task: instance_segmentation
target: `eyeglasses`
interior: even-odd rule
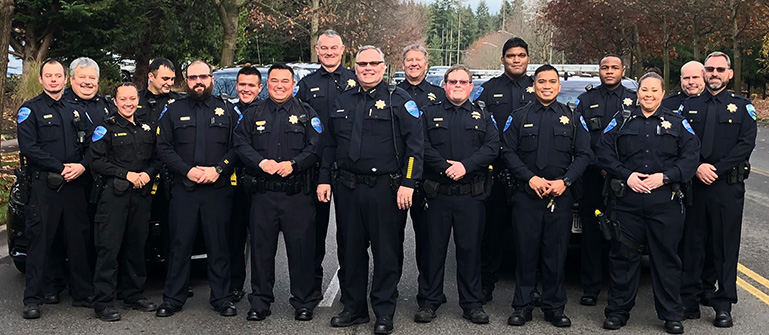
[[[712,72],[716,71],[719,73],[723,73],[729,69],[725,67],[717,67],[707,66],[709,67],[704,67],[705,71],[708,72]]]
[[[206,80],[212,77],[212,75],[208,74],[203,74],[199,75],[191,75],[187,76],[187,80],[192,81],[197,81],[198,79],[202,80]]]
[[[377,66],[384,63],[384,61],[372,61],[368,62],[356,62],[356,65],[360,67],[366,67],[370,65],[371,66]]]
[[[171,77],[165,76],[167,77],[160,77],[161,80],[166,81],[170,81],[168,80],[175,81],[176,77]]]
[[[470,84],[470,81],[468,80],[456,80],[450,79],[445,82],[449,85],[454,85],[459,84],[463,86]]]

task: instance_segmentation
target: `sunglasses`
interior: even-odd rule
[[[198,79],[202,80],[206,80],[212,77],[212,75],[208,74],[203,74],[199,75],[191,75],[187,76],[187,80],[192,81],[197,81]]]
[[[372,61],[368,62],[356,62],[356,65],[360,67],[375,66],[377,66],[384,63],[384,61]]]
[[[707,66],[709,67],[704,67],[705,71],[708,72],[712,72],[716,71],[719,73],[723,73],[727,71],[729,69],[725,67],[717,67]]]
[[[463,86],[467,85],[471,82],[467,80],[456,80],[451,79],[446,81],[446,83],[449,85],[454,85],[459,84]]]

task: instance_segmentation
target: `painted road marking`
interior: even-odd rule
[[[755,172],[762,175],[769,177],[769,171],[762,170],[755,167],[751,166],[751,172]]]
[[[768,280],[740,263],[738,263],[738,271],[739,271],[752,279],[762,285],[768,289],[769,289],[769,280]]]
[[[332,306],[340,288],[338,277],[339,268],[338,268],[331,280],[327,289],[324,294],[324,298],[319,304],[320,307],[330,307]]]
[[[769,305],[769,296],[758,289],[744,280],[738,276],[737,279],[737,285],[762,301],[766,304]]]

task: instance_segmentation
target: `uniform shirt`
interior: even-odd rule
[[[334,71],[328,72],[323,66],[311,74],[306,76],[299,81],[296,97],[310,105],[315,110],[323,125],[328,124],[328,115],[333,109],[334,103],[337,97],[344,91],[357,88],[355,73],[340,64]]]
[[[259,168],[259,163],[266,158],[279,162],[284,161],[294,161],[294,173],[305,170],[313,165],[318,159],[316,149],[323,127],[314,109],[305,103],[301,103],[303,110],[297,110],[292,99],[280,105],[269,99],[252,105],[243,111],[244,117],[235,131],[235,149],[244,165],[251,171],[255,171],[260,175],[269,176]]]
[[[319,180],[319,184],[329,184],[331,180],[331,165],[336,162],[339,168],[358,174],[375,175],[383,175],[399,173],[403,176],[402,185],[413,188],[416,181],[422,177],[424,136],[418,108],[416,104],[404,90],[396,87],[392,94],[388,93],[388,83],[382,82],[367,91],[360,87],[345,92],[337,98],[334,109],[329,116],[328,130],[330,143],[324,149]],[[360,142],[360,157],[354,162],[350,157],[352,140]],[[363,123],[360,137],[352,131],[357,117]],[[398,147],[399,159],[396,158],[394,145]],[[395,130],[395,136],[393,136],[393,122]],[[402,166],[397,166],[399,160]]]
[[[167,94],[156,95],[147,89],[146,88],[138,92],[139,100],[139,104],[135,113],[134,118],[139,122],[149,124],[153,130],[157,128],[157,124],[161,113],[168,103],[173,103],[174,101],[182,98],[181,94],[172,91]]]
[[[576,102],[576,112],[580,114],[584,119],[587,125],[591,139],[591,146],[594,150],[596,144],[601,136],[602,132],[615,116],[620,114],[623,109],[631,110],[637,103],[637,93],[626,88],[621,83],[616,89],[610,90],[603,85],[590,89],[579,96]]]
[[[78,111],[82,116],[84,112],[87,114],[85,118],[92,123],[94,127],[102,124],[104,119],[108,117],[112,114],[112,106],[109,101],[97,93],[93,98],[86,100],[79,97],[70,87],[64,90],[61,100],[62,100],[69,111]]]
[[[714,136],[711,155],[706,158],[700,157],[700,162],[713,164],[716,168],[716,173],[720,176],[739,164],[748,159],[755,145],[757,130],[755,109],[749,100],[741,96],[731,93],[724,89],[718,94],[714,96],[707,90],[703,91],[699,96],[686,99],[680,107],[679,112],[682,116],[688,119],[703,146],[707,143],[705,129],[708,110],[708,105],[711,100],[716,100]]]
[[[220,166],[223,170],[222,175],[229,175],[236,160],[236,155],[232,147],[232,132],[238,121],[238,116],[232,104],[218,97],[211,96],[201,101],[188,97],[178,100],[168,105],[160,117],[157,144],[158,155],[163,163],[167,165],[171,170],[185,177],[191,168],[195,166]],[[196,160],[195,156],[197,146],[203,146],[201,158]]]
[[[699,141],[686,120],[679,115],[663,107],[659,107],[655,113],[647,118],[643,114],[640,107],[632,109],[631,116],[623,123],[623,117],[619,114],[607,126],[597,146],[596,153],[599,165],[610,174],[622,180],[627,180],[632,172],[651,174],[662,172],[672,183],[685,182],[693,177],[699,164],[698,160],[699,152]]]
[[[445,91],[441,87],[433,85],[423,78],[423,79],[418,85],[412,85],[408,80],[404,80],[400,83],[397,86],[405,90],[412,98],[416,102],[418,107],[422,109],[429,105],[445,100]]]
[[[67,108],[61,100],[54,100],[44,92],[24,103],[18,111],[17,124],[18,141],[21,154],[26,157],[31,167],[39,170],[53,172],[61,172],[64,168],[64,163],[79,163],[88,168],[90,160],[90,154],[88,147],[92,129],[90,124],[86,119],[84,113],[77,113]],[[83,143],[78,145],[78,134],[79,130],[83,138]],[[80,119],[76,126],[76,119]]]
[[[662,100],[661,106],[666,108],[672,111],[677,111],[685,99],[690,98],[685,93],[681,92],[677,92],[672,94],[671,94],[666,97]]]
[[[529,76],[525,76],[515,79],[510,79],[505,73],[484,83],[476,94],[474,101],[478,100],[482,101],[486,104],[486,108],[493,116],[498,125],[504,125],[504,123],[513,111],[524,106],[531,101],[536,101],[533,88],[533,78]],[[500,138],[504,137],[500,128]]]
[[[148,124],[135,121],[135,124],[118,115],[111,118],[106,119],[103,125],[97,127],[94,131],[91,146],[92,162],[91,166],[94,172],[104,176],[125,179],[128,171],[137,173],[146,172],[152,179],[160,170],[160,162],[155,151],[156,134]]]
[[[537,176],[550,180],[561,179],[565,181],[572,182],[578,179],[593,159],[593,153],[590,147],[588,131],[578,113],[567,113],[568,107],[556,101],[548,106],[544,106],[536,100],[530,107],[520,108],[508,117],[503,128],[503,149],[502,156],[507,167],[517,179],[527,182],[533,177]],[[536,164],[537,158],[540,153],[548,155],[548,162],[546,166],[540,169]],[[574,151],[572,154],[572,136],[574,136]],[[529,110],[524,120],[523,115],[527,108]]]
[[[470,182],[473,176],[484,175],[488,166],[498,156],[500,145],[498,132],[490,114],[474,106],[468,100],[458,107],[446,100],[442,102],[430,105],[424,108],[424,113],[422,118],[425,135],[424,153],[425,165],[424,178],[433,180],[443,183],[451,183],[455,182],[443,174],[451,166],[446,160],[460,161],[466,169],[466,175],[460,182]]]

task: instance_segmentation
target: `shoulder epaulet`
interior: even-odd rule
[[[585,91],[588,92],[596,88],[591,84],[589,84],[585,86]]]
[[[114,116],[110,116],[104,119],[104,122],[108,124],[115,124],[116,122],[115,116],[113,115]]]

